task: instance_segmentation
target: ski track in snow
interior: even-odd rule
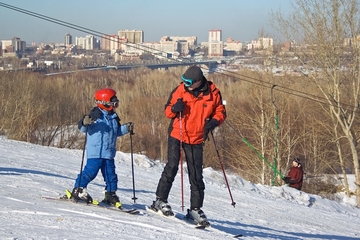
[[[111,221],[112,223],[115,222],[119,223],[128,224],[136,226],[144,227],[160,231],[168,232],[172,232],[174,231],[164,229],[151,225],[143,223],[130,222],[122,220],[110,218],[109,217],[101,216],[97,214],[93,213],[89,213],[77,211],[72,210],[68,209],[63,209],[59,208],[57,209],[63,211],[67,212],[71,212],[76,213],[82,215],[94,217]],[[127,213],[123,213],[121,214],[125,214]]]

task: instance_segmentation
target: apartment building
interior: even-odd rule
[[[218,29],[216,30],[209,30],[208,47],[208,57],[214,57],[223,56],[223,51],[224,45],[222,41],[222,31]]]
[[[21,39],[17,37],[15,37],[10,40],[2,40],[1,43],[1,48],[2,56],[5,57],[11,57],[20,56],[25,53],[26,46],[26,42],[25,41],[21,41]]]
[[[99,49],[100,47],[100,42],[92,35],[88,35],[85,37],[76,37],[75,40],[75,45],[82,49],[89,50]]]
[[[72,44],[72,37],[69,33],[65,35],[65,41],[64,42],[65,46],[68,46]]]
[[[256,50],[257,49],[271,49],[273,46],[273,38],[265,38],[263,37],[256,40],[252,40],[251,43],[248,44],[247,47],[249,50],[252,49]]]
[[[218,30],[209,30],[209,34],[208,41],[209,43],[214,42],[218,42],[222,41],[222,30],[216,29]]]
[[[135,43],[133,44],[143,43],[144,41],[144,34],[142,30],[119,30],[118,32],[118,36],[121,38],[126,38],[128,43]]]
[[[160,40],[160,42],[169,41],[169,40],[174,41],[186,41],[188,44],[189,48],[191,48],[197,45],[197,37],[195,36],[184,37],[180,36],[163,36]]]

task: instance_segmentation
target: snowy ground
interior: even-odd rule
[[[134,155],[135,165],[136,203],[133,205],[133,196],[130,154],[118,152],[116,159],[119,187],[118,195],[125,206],[134,206],[141,210],[141,215],[131,215],[85,205],[44,199],[40,196],[62,196],[65,188],[72,189],[75,178],[80,170],[82,151],[44,147],[10,140],[0,137],[0,211],[0,239],[107,239],[234,239],[232,235],[243,234],[242,239],[352,239],[360,239],[360,209],[353,208],[354,199],[346,199],[342,204],[286,187],[273,187],[253,184],[235,176],[227,175],[236,207],[232,207],[230,196],[224,183],[222,173],[208,169],[204,170],[206,189],[205,201],[203,209],[211,223],[211,227],[206,230],[199,230],[184,221],[168,219],[145,210],[145,206],[153,202],[155,189],[163,167],[160,163],[152,161],[141,155]],[[175,181],[169,201],[177,215],[183,214],[181,206],[180,176]],[[88,190],[95,199],[102,199],[104,186],[101,174],[88,186]],[[185,206],[189,206],[188,180],[185,176]]]

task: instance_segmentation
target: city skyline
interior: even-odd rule
[[[161,2],[136,0],[123,2],[112,0],[100,2],[92,0],[85,2],[64,0],[60,2],[44,1],[46,2],[19,0],[7,0],[0,3],[9,5],[76,25],[97,32],[108,34],[115,34],[121,29],[144,31],[144,42],[159,41],[162,36],[197,36],[198,43],[207,41],[209,29],[222,29],[223,42],[229,37],[239,41],[250,41],[259,37],[259,31],[262,30],[271,37],[277,33],[270,27],[270,11],[280,11],[285,15],[291,13],[291,1],[273,0],[240,1],[224,0],[220,1],[210,0],[202,0],[196,1],[186,0],[178,1],[172,0]],[[52,42],[57,43],[64,42],[65,35],[69,33],[74,37],[81,37],[90,34],[73,29],[1,6],[0,7],[0,21],[2,25],[0,36],[0,40],[10,39],[17,36],[28,43]]]

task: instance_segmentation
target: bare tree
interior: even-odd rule
[[[347,139],[347,143],[350,147],[352,156],[354,173],[355,173],[357,206],[360,207],[360,175],[359,160],[356,137],[354,134],[354,124],[358,116],[360,84],[360,74],[359,70],[360,64],[359,25],[360,21],[359,1],[353,0],[298,0],[293,4],[294,12],[291,16],[284,16],[280,13],[274,13],[274,26],[281,32],[295,45],[296,53],[300,62],[310,73],[308,79],[318,90],[329,107],[329,113],[335,120],[333,137],[337,136],[338,141],[343,137]],[[311,68],[319,69],[321,71],[311,73]],[[338,129],[340,130],[339,135],[335,133]]]

